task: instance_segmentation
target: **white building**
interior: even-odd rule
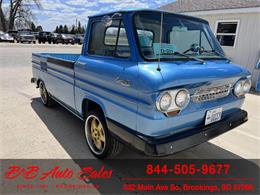
[[[177,0],[177,1],[161,7],[161,9],[177,13],[190,15],[202,18],[208,21],[212,30],[215,34],[226,54],[229,57],[236,63],[248,68],[252,74],[253,87],[255,88],[256,83],[258,79],[260,69],[255,69],[260,56],[260,0]]]

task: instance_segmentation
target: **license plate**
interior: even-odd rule
[[[221,119],[222,111],[223,110],[221,106],[220,108],[217,108],[210,110],[207,111],[205,121],[205,125],[211,124],[211,123],[219,121]]]

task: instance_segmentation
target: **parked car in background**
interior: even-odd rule
[[[52,38],[51,34],[53,33],[46,31],[41,31],[43,32],[39,32],[38,41],[39,44],[47,42],[50,44],[52,42]]]
[[[10,34],[2,32],[1,30],[0,32],[0,42],[10,42],[14,43],[14,39]]]
[[[36,40],[38,40],[39,34],[39,32],[32,32],[32,33],[35,37]]]
[[[23,43],[25,42],[30,43],[34,43],[34,44],[36,43],[36,39],[32,32],[30,31],[18,31],[17,37],[16,39],[18,43]]]
[[[53,44],[57,44],[57,39],[59,34],[57,33],[51,33],[51,41]]]
[[[18,33],[18,31],[17,30],[8,30],[10,31],[6,32],[14,38],[15,41]]]
[[[74,38],[74,42],[77,44],[81,44],[79,45],[83,44],[84,39],[84,35],[82,34],[76,34]]]
[[[65,34],[58,34],[54,40],[52,41],[55,43],[70,44],[68,43],[73,44],[75,43],[74,40],[74,39],[71,35]]]

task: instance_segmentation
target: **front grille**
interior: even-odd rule
[[[226,85],[215,87],[205,88],[201,88],[195,91],[195,92],[192,96],[193,103],[194,102],[201,102],[208,101],[216,99],[221,98],[228,96],[231,90],[231,86],[230,84],[226,84]]]

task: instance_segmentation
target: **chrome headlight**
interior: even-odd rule
[[[243,89],[243,85],[242,81],[238,81],[235,85],[234,90],[235,95],[238,97],[244,95]]]
[[[190,99],[190,95],[187,89],[180,89],[178,90],[172,90],[166,91],[161,93],[158,98],[156,104],[158,110],[168,115],[168,113],[174,111],[179,111],[175,113],[179,113],[180,110],[185,108],[189,103]]]
[[[190,100],[190,95],[188,91],[184,89],[181,90],[180,89],[176,95],[175,99],[175,103],[178,107],[183,109],[184,108],[187,106]]]
[[[159,101],[157,103],[157,108],[162,111],[167,111],[171,105],[172,99],[172,97],[170,93],[169,92],[165,92],[161,94],[159,98]]]
[[[234,94],[238,97],[245,95],[246,92],[247,94],[250,90],[251,86],[251,80],[249,79],[245,79],[247,80],[241,80],[236,83],[234,87]]]
[[[251,87],[251,79],[246,79],[248,80],[245,80],[243,87],[243,89],[244,93],[248,93],[250,91]]]

